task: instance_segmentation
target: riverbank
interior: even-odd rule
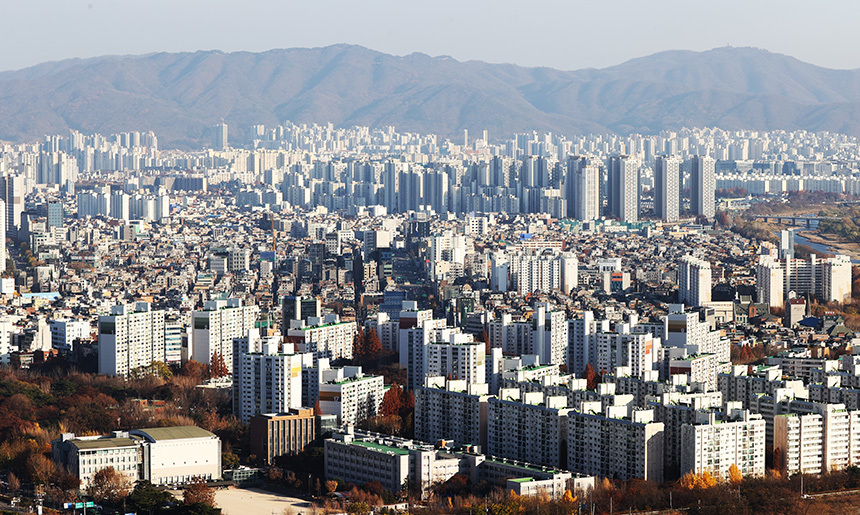
[[[854,261],[860,260],[860,243],[849,242],[841,240],[837,237],[830,235],[823,235],[815,231],[798,231],[798,235],[812,243],[826,247],[828,252],[848,255]]]

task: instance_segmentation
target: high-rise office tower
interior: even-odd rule
[[[611,215],[625,222],[638,222],[640,196],[639,192],[640,180],[638,166],[635,160],[628,156],[612,156],[608,162],[608,188],[607,195],[609,199],[609,207]]]
[[[694,215],[702,215],[709,218],[713,218],[715,211],[715,192],[716,188],[715,167],[715,160],[707,156],[693,156],[691,159],[691,210]]]
[[[680,159],[676,157],[664,156],[659,156],[656,160],[654,175],[654,205],[655,215],[665,222],[674,222],[679,219],[680,203]]]
[[[98,343],[99,347],[98,366],[99,373],[114,376],[126,376],[136,369],[150,366],[153,361],[166,361],[165,350],[165,310],[152,310],[149,303],[141,302],[131,306],[118,305],[112,308],[111,315],[99,317],[98,328]]]
[[[213,148],[216,150],[223,150],[227,149],[228,145],[228,127],[226,123],[221,123],[214,126],[213,139]]]

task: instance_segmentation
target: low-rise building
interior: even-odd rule
[[[156,485],[179,484],[186,483],[196,477],[208,480],[221,479],[221,441],[215,434],[195,426],[138,429],[126,432],[116,431],[106,436],[76,436],[71,433],[66,433],[52,443],[52,457],[54,462],[65,467],[71,474],[80,479],[82,488],[86,488],[96,473],[100,470],[110,467],[123,474],[131,481],[147,480]]]
[[[305,447],[315,439],[317,431],[316,420],[312,408],[297,408],[285,413],[258,414],[251,418],[249,428],[251,452],[270,465],[277,456],[296,454],[303,451]]]

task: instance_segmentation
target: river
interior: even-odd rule
[[[820,243],[813,242],[805,237],[795,233],[794,240],[796,244],[800,244],[805,245],[814,249],[821,252],[832,254],[839,254],[840,251],[824,244]],[[850,261],[854,264],[860,264],[860,260],[853,259]]]

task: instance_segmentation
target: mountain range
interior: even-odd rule
[[[21,70],[0,72],[0,140],[31,141],[70,129],[107,134],[135,130],[156,132],[162,148],[194,148],[211,142],[211,127],[222,120],[230,124],[230,142],[247,142],[252,124],[333,122],[336,126],[396,126],[399,131],[430,133],[460,138],[464,128],[475,132],[488,128],[491,139],[509,138],[515,132],[538,130],[570,135],[595,132],[644,133],[695,126],[761,130],[824,130],[860,136],[860,70],[830,70],[761,49],[724,47],[702,52],[666,51],[605,68],[570,71],[474,61],[461,62],[447,56],[433,57],[418,53],[397,57],[350,44],[324,47],[275,50],[260,53],[207,51],[75,59],[45,63]]]

